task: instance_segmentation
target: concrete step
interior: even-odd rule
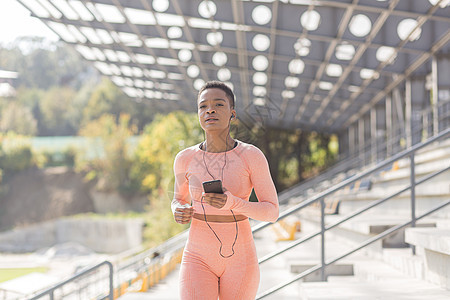
[[[326,278],[332,276],[345,276],[354,275],[353,267],[353,263],[336,263],[331,265],[326,268],[325,274]],[[290,271],[293,273],[301,273],[319,264],[312,264],[309,262],[304,261],[302,262],[296,262],[291,264]],[[320,271],[316,271],[304,277],[303,280],[305,282],[314,282],[321,281],[321,275]]]
[[[420,164],[415,164],[415,172],[417,176],[421,176],[429,174],[443,169],[449,166],[448,161],[446,164],[447,158],[443,159],[445,160],[440,161],[436,161],[424,162]],[[378,180],[376,179],[373,180],[373,183],[379,183],[383,182],[390,181],[405,179],[409,179],[410,173],[410,167],[406,168],[403,168],[396,170],[387,171],[380,176]]]
[[[409,248],[404,248],[402,249],[384,249],[383,252],[382,260],[394,268],[407,276],[418,279],[423,280],[424,278],[425,267],[424,262],[422,257],[412,254],[412,250]]]
[[[379,213],[375,214],[364,213],[349,220],[329,231],[326,235],[340,239],[345,240],[352,245],[356,246],[374,236],[381,233],[394,226],[409,221],[409,216],[392,215]],[[405,242],[404,233],[404,229],[402,229],[376,242],[368,248],[371,252],[376,252],[381,253],[382,248],[401,248],[410,247]],[[315,231],[320,230],[320,221],[319,216],[309,211],[305,210],[299,218],[303,226],[313,227]],[[417,222],[416,227],[434,227],[444,219],[438,218],[426,218]],[[324,222],[328,225],[333,224],[345,217],[345,215],[327,215]]]
[[[426,162],[440,160],[445,159],[450,157],[450,139],[444,143],[434,146],[432,145],[418,151],[415,156],[415,163],[420,164]],[[410,162],[410,158],[400,159],[398,163],[399,168],[409,168]]]
[[[428,283],[413,279],[406,279],[404,280],[369,282],[352,281],[348,282],[341,281],[337,282],[319,282],[301,283],[300,299],[305,300],[359,300],[401,300],[405,299],[412,300],[448,300],[450,297],[450,292],[436,287]]]
[[[450,290],[450,229],[434,228],[408,228],[405,233],[405,238],[407,242],[416,247],[416,253],[423,259],[425,267],[424,268],[424,279],[430,282],[441,286],[442,287]]]
[[[444,289],[425,281],[409,277],[396,270],[387,264],[377,260],[367,260],[355,262],[355,276],[351,277],[334,277],[330,276],[328,282],[304,282],[300,284],[300,291],[301,299],[308,300],[317,300],[342,299],[363,300],[396,299],[439,300],[450,299],[450,291]]]

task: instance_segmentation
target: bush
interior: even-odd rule
[[[34,164],[33,155],[30,146],[21,146],[11,150],[7,152],[0,148],[0,167],[3,171],[3,176],[7,177],[13,174],[31,167],[35,165]]]
[[[54,152],[50,151],[45,151],[35,155],[39,157],[39,167],[45,168],[46,167],[54,167],[61,166],[74,167],[76,155],[77,154],[76,150],[72,148],[69,148],[63,151]]]

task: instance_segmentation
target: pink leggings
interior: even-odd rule
[[[214,234],[203,220],[192,219],[188,240],[184,252],[180,272],[180,300],[218,300],[236,300],[255,300],[260,278],[259,269],[253,237],[248,219],[238,222],[238,237],[234,247],[234,255],[228,258],[224,258],[219,254],[220,244]],[[235,223],[220,223],[208,222],[223,243],[222,256],[229,256],[232,252],[231,247],[234,241],[236,231]]]

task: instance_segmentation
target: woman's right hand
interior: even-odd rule
[[[186,224],[190,222],[193,216],[194,212],[193,206],[186,204],[182,205],[180,204],[176,206],[174,213],[174,217],[176,222],[180,224]]]

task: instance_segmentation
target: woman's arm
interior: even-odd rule
[[[174,188],[174,195],[173,199],[171,203],[171,208],[176,222],[181,224],[185,224],[189,222],[193,214],[193,209],[188,199],[190,198],[189,191],[189,184],[187,179],[185,175],[186,173],[186,158],[183,152],[179,152],[175,158],[174,163],[174,173],[175,177]]]
[[[249,167],[250,177],[254,190],[259,202],[250,202],[242,199],[231,194],[230,191],[226,191],[227,199],[226,203],[221,209],[231,209],[233,212],[245,215],[253,219],[263,221],[274,222],[278,219],[279,213],[278,197],[270,172],[267,160],[261,150],[253,146],[249,152],[244,154],[243,160],[247,162]]]

